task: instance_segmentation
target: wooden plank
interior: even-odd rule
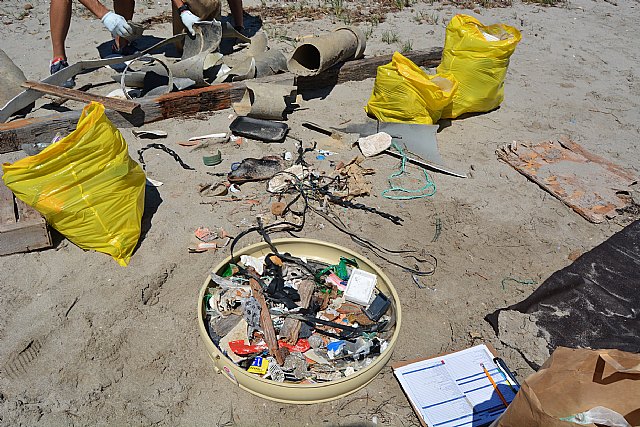
[[[240,100],[245,92],[246,86],[244,82],[237,82],[233,83],[223,83],[201,88],[169,93],[157,97],[157,98],[141,101],[141,108],[144,112],[144,122],[149,123],[168,118],[190,116],[198,112],[213,111],[217,111],[230,108],[232,103]]]
[[[59,107],[61,106],[68,101],[69,101],[69,98],[63,97],[57,97],[59,98],[54,98],[51,103],[54,106]],[[75,89],[82,92],[86,92],[87,91],[93,87],[93,83],[87,83],[80,87]]]
[[[103,104],[105,108],[125,113],[132,114],[136,108],[140,108],[140,104],[135,101],[112,98],[100,95],[92,94],[74,89],[62,87],[41,82],[27,81],[20,86],[29,89],[33,89],[43,93],[54,95],[69,99],[88,103],[94,101]]]
[[[0,176],[0,225],[10,224],[14,224],[16,221],[15,209],[14,204],[14,195],[4,183]]]
[[[76,126],[82,112],[74,110],[53,115],[14,120],[8,123],[0,124],[0,153],[3,153],[20,150],[22,144],[31,143],[46,143],[51,141],[56,134],[66,135],[75,130]],[[138,110],[131,115],[110,110],[106,110],[106,115],[113,122],[116,127],[123,128],[135,126],[142,126],[144,123],[144,111]]]
[[[17,199],[15,199],[13,194],[0,178],[0,255],[5,255],[22,252],[28,252],[37,249],[47,248],[52,246],[50,235],[46,222],[36,210]]]
[[[28,221],[36,222],[40,221],[45,222],[42,216],[37,210],[23,202],[23,201],[16,198],[15,200],[18,212],[18,217],[17,221],[20,222],[30,222]]]
[[[268,347],[270,355],[274,356],[280,365],[284,364],[284,358],[282,354],[279,350],[279,346],[272,319],[261,287],[257,280],[250,278],[249,281],[252,291],[252,296],[257,300],[261,307],[260,318],[260,325],[264,334],[264,340]]]
[[[174,117],[187,117],[199,112],[224,110],[231,107],[232,103],[240,100],[246,88],[244,81],[212,85],[208,87],[170,93],[153,98],[140,100],[140,107],[131,114],[107,110],[107,115],[115,126],[123,128],[145,124]],[[19,150],[22,144],[48,142],[58,133],[67,134],[74,130],[80,115],[80,111],[71,111],[43,117],[15,120],[11,122],[0,124],[0,153]],[[298,89],[300,93],[332,86],[348,81],[356,81],[374,77],[379,66],[390,62],[392,55],[385,55],[342,63],[316,76],[302,77],[297,78]],[[428,51],[414,51],[404,55],[420,66],[431,67],[440,63],[441,49],[433,49]],[[263,82],[274,82],[292,79],[292,74],[286,73],[256,80]]]
[[[0,255],[5,255],[23,252],[27,252],[38,249],[48,248],[52,246],[46,223],[43,220],[38,222],[18,223],[10,225],[0,226]]]

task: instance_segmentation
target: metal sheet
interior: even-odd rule
[[[435,125],[410,124],[386,122],[379,122],[378,131],[387,133],[393,137],[392,141],[404,147],[409,151],[425,160],[438,164],[444,163],[438,150],[436,135],[439,126]]]

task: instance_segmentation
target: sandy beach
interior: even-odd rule
[[[573,0],[552,7],[518,1],[505,7],[420,1],[379,13],[375,3],[344,2],[344,8],[367,12],[353,23],[368,33],[366,56],[443,47],[446,23],[457,13],[470,14],[486,24],[501,22],[521,30],[522,39],[511,59],[505,83],[505,99],[499,110],[451,122],[437,134],[440,152],[447,165],[468,175],[466,179],[431,172],[437,191],[431,198],[395,201],[380,196],[398,162],[387,155],[367,159],[362,165],[373,169],[371,195],[356,200],[403,218],[402,227],[363,211],[342,208],[335,211],[350,230],[393,249],[410,249],[437,257],[437,270],[418,287],[409,275],[353,242],[318,216],[310,215],[300,235],[343,245],[369,258],[384,270],[398,291],[403,311],[403,326],[391,362],[424,357],[490,342],[522,379],[533,372],[524,359],[548,352],[543,342],[522,338],[503,343],[483,318],[486,314],[525,299],[537,286],[504,279],[542,283],[547,277],[624,227],[623,216],[594,225],[497,158],[494,150],[513,141],[542,141],[566,136],[588,150],[638,174],[640,162],[640,43],[633,41],[640,2]],[[176,144],[192,136],[227,131],[233,109],[162,121],[142,127],[166,131],[170,136],[162,141],[197,171],[183,170],[170,156],[158,151],[145,152],[148,177],[164,182],[148,207],[150,225],[128,267],[122,268],[106,254],[85,252],[55,232],[53,249],[0,257],[0,426],[134,425],[227,426],[263,425],[356,426],[376,424],[398,426],[420,425],[389,365],[365,389],[333,402],[307,406],[273,403],[241,390],[222,375],[216,374],[199,336],[196,311],[198,291],[213,266],[229,255],[228,248],[194,255],[187,250],[196,227],[222,227],[234,236],[255,223],[257,214],[269,215],[271,200],[262,183],[243,184],[239,196],[257,203],[219,201],[199,195],[199,185],[220,180],[205,172],[228,172],[233,161],[296,150],[292,138],[279,145],[254,141],[220,146],[224,161],[213,169],[202,165],[202,152]],[[0,46],[32,81],[49,76],[50,47],[47,2],[34,2],[27,12],[22,1],[0,0]],[[364,109],[374,84],[374,78],[338,85],[330,91],[304,100],[288,121],[292,135],[310,144],[321,136],[301,126],[307,120],[337,127],[366,120]],[[327,3],[283,2],[281,8],[293,8],[286,20],[265,12],[263,27],[273,44],[292,54],[296,37],[328,30],[344,22],[329,12],[308,16],[294,8],[329,7]],[[98,57],[97,46],[110,41],[110,34],[75,1],[72,25],[67,43],[70,62]],[[118,87],[107,68],[78,76],[77,84],[106,82],[92,92],[106,94]],[[169,2],[145,1],[136,4],[136,21],[158,17],[170,9]],[[312,159],[318,169],[330,170],[329,161],[349,161],[359,152],[352,148],[323,160]],[[136,138],[130,128],[121,130],[133,158],[148,141]],[[159,19],[144,33],[162,38],[172,35],[169,20]],[[279,2],[250,0],[244,5],[251,14]],[[41,106],[51,101],[41,97],[32,116],[55,114]],[[0,155],[0,162],[12,162],[26,155],[20,151]],[[261,240],[255,232],[240,241],[240,247]],[[526,328],[527,318],[514,319],[513,328]],[[82,109],[80,102],[66,102],[67,108]]]

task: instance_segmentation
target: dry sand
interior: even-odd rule
[[[512,336],[504,346],[483,319],[485,314],[527,297],[535,287],[510,281],[502,287],[502,278],[532,279],[540,283],[556,270],[570,264],[569,253],[587,251],[622,227],[615,221],[594,226],[496,158],[495,149],[514,140],[535,141],[567,135],[595,153],[638,173],[640,118],[640,45],[634,37],[640,6],[638,1],[573,0],[557,8],[517,2],[511,7],[472,10],[421,1],[389,15],[370,33],[367,55],[390,53],[408,41],[414,50],[443,46],[446,22],[458,12],[472,14],[485,23],[503,22],[519,28],[524,36],[512,59],[505,85],[506,99],[499,110],[455,122],[438,134],[440,150],[450,166],[471,173],[467,180],[432,173],[438,192],[431,199],[397,202],[379,197],[397,161],[382,157],[365,162],[375,170],[372,196],[361,201],[404,217],[404,226],[396,226],[376,216],[356,211],[337,210],[345,223],[355,231],[389,247],[417,249],[437,256],[438,271],[425,281],[429,289],[419,289],[406,274],[352,242],[321,219],[311,216],[302,235],[345,245],[372,259],[386,271],[400,295],[405,320],[392,361],[399,361],[467,347],[477,342],[491,342],[521,377],[532,372],[519,353],[538,354],[540,349],[524,349],[534,342]],[[169,132],[166,142],[199,171],[184,171],[162,152],[147,153],[148,175],[165,183],[158,190],[162,200],[152,218],[150,228],[128,267],[124,269],[106,255],[83,251],[58,236],[55,249],[0,258],[0,425],[75,425],[366,425],[374,420],[383,425],[415,425],[419,424],[388,366],[366,389],[334,402],[310,406],[283,405],[258,398],[232,385],[224,376],[215,373],[198,335],[196,320],[196,295],[209,269],[229,254],[228,250],[201,254],[186,253],[192,231],[199,226],[221,226],[237,234],[270,206],[261,183],[242,186],[242,197],[261,199],[261,205],[244,205],[237,202],[202,203],[196,184],[213,181],[201,163],[201,154],[176,145],[189,136],[224,131],[230,122],[228,110],[185,120],[172,119],[145,126]],[[22,21],[23,1],[1,1],[0,47],[35,81],[47,75],[50,56],[47,2],[39,2]],[[294,134],[309,143],[319,136],[299,126],[306,119],[332,125],[361,122],[374,79],[338,86],[324,97],[309,100],[289,119]],[[96,46],[108,40],[108,33],[77,4],[68,42],[70,61],[97,57]],[[289,38],[331,28],[335,23],[328,19],[264,24],[272,38],[287,47]],[[240,148],[223,146],[224,161],[215,171],[228,171],[230,163],[251,155],[278,154],[294,148],[289,139],[281,146],[248,141]],[[169,1],[138,3],[139,19],[155,16],[168,9]],[[106,69],[79,77],[78,83],[110,81]],[[123,129],[132,154],[145,143]],[[169,23],[160,23],[147,33],[161,37],[169,36]],[[382,40],[385,32],[395,32],[400,41],[389,45]],[[443,226],[439,238],[432,243],[437,218]],[[0,161],[15,161],[22,153],[0,155]],[[117,86],[113,84],[99,88],[104,94]],[[251,235],[242,244],[259,240]]]

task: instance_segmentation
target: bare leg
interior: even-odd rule
[[[53,53],[53,59],[60,58],[66,59],[65,41],[70,27],[72,8],[71,0],[51,0],[49,12],[51,38]]]
[[[133,17],[135,5],[135,0],[114,0],[114,12],[124,17],[129,22]],[[120,37],[115,37],[115,43],[117,48],[122,49],[128,45],[128,41],[124,38]]]
[[[244,27],[243,14],[243,9],[242,0],[227,0],[231,13],[234,23],[234,27]]]
[[[184,31],[184,27],[180,18],[180,14],[177,9],[174,3],[172,1],[172,24],[173,34],[176,35],[181,33]],[[179,55],[182,55],[184,44],[183,40],[179,40],[174,43],[177,51]]]

